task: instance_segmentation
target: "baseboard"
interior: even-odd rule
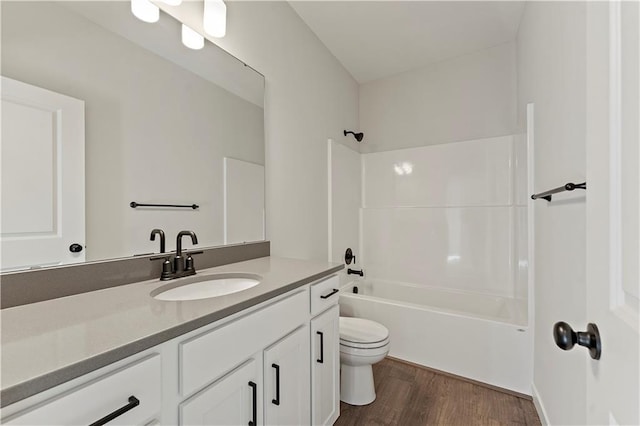
[[[426,366],[391,356],[387,356],[388,359],[433,372],[442,375],[470,383],[480,386],[523,399],[532,400],[531,396],[518,392],[472,379]]]
[[[532,382],[532,396],[533,402],[539,418],[543,426],[548,426],[549,424],[548,418],[545,410],[536,387]]]

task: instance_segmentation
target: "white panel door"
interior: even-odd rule
[[[229,158],[224,158],[224,244],[230,244],[257,241],[265,240],[265,216],[264,212],[265,194],[264,166],[240,160]]]
[[[262,387],[261,356],[249,360],[239,367],[190,399],[180,405],[180,425],[245,425],[256,426],[262,423]]]
[[[5,270],[78,262],[85,260],[84,131],[84,102],[67,96],[7,78],[2,77],[1,95],[2,99],[1,164],[1,268]],[[71,244],[77,244],[72,252]]]
[[[330,309],[311,320],[311,337],[312,341],[311,358],[311,381],[312,403],[312,425],[333,425],[339,416],[340,399],[339,388],[340,361],[339,354],[339,306],[335,305]]]
[[[264,351],[264,402],[265,406],[264,415],[264,424],[269,425],[302,425],[309,424],[310,418],[310,379],[309,352],[309,327],[304,325]]]
[[[588,3],[588,41],[587,180],[588,189],[587,210],[587,309],[588,321],[596,324],[601,335],[602,349],[600,360],[590,359],[587,370],[587,421],[592,424],[640,424],[640,344],[639,287],[640,233],[639,229],[640,205],[640,153],[639,149],[640,95],[640,8],[638,2],[611,1]]]

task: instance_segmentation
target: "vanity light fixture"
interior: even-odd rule
[[[204,11],[203,24],[205,32],[213,37],[220,38],[224,37],[226,33],[226,5],[223,0],[204,0]]]
[[[204,48],[204,37],[200,34],[191,28],[182,23],[182,43],[187,47],[191,49],[198,50]]]
[[[131,0],[131,10],[134,16],[143,21],[149,23],[154,23],[158,21],[160,15],[159,8],[155,5],[149,0]]]
[[[164,3],[171,6],[179,6],[182,2],[182,0],[162,0],[163,2]]]

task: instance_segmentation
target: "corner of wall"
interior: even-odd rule
[[[547,426],[550,424],[544,407],[542,402],[540,398],[536,387],[534,383],[532,383],[532,397],[535,408],[542,425]]]

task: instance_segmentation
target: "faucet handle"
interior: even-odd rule
[[[170,258],[167,257],[163,262],[162,267],[161,279],[162,281],[170,279],[173,277],[174,273],[170,259]]]
[[[202,251],[195,251],[193,252],[188,252],[186,256],[185,263],[185,271],[192,271],[195,273],[194,261],[192,256],[195,255],[201,254],[204,252]]]
[[[152,261],[162,260],[166,260],[170,259],[171,254],[169,253],[167,253],[162,255],[150,257],[149,260]]]
[[[162,271],[160,279],[163,281],[168,280],[173,278],[175,274],[169,254],[164,256],[155,256],[150,258],[151,261],[159,260],[163,260],[162,267]]]

